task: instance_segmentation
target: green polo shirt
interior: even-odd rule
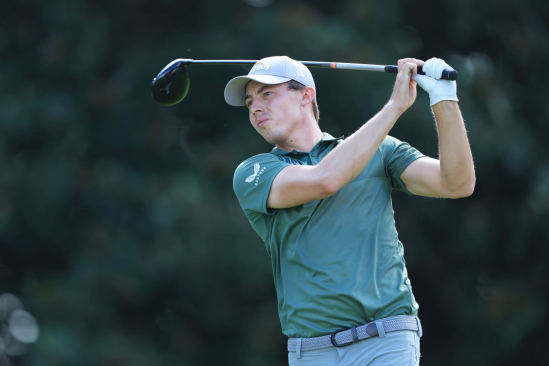
[[[266,203],[273,180],[282,169],[291,165],[316,165],[343,140],[324,133],[324,137],[310,152],[286,151],[274,148],[271,153],[260,154],[246,160],[236,168],[233,186],[241,206],[252,226],[264,242],[271,261],[278,301],[279,316],[284,335],[295,338],[327,335],[338,329],[366,323],[377,319],[398,315],[417,315],[418,305],[413,296],[405,265],[403,245],[398,239],[390,193],[396,189],[410,194],[399,177],[409,164],[423,155],[408,144],[388,135],[367,166],[354,180],[330,197],[290,208],[273,210],[267,208]]]

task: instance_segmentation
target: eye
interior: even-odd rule
[[[247,107],[250,107],[252,103],[251,99],[248,103],[247,101],[247,105],[246,103]]]
[[[271,92],[266,92],[265,91],[264,96],[267,96],[273,93]]]

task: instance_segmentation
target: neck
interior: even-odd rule
[[[297,151],[310,152],[319,141],[323,138],[323,134],[317,122],[315,120],[314,123],[307,123],[303,125],[304,127],[296,131],[285,141],[281,143],[274,145],[279,149],[288,151],[297,150]]]

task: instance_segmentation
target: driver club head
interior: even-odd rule
[[[155,101],[163,105],[168,106],[174,105],[182,101],[188,93],[190,81],[186,66],[192,62],[192,60],[178,59],[169,64],[153,79],[151,88],[153,97]]]

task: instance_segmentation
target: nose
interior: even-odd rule
[[[252,101],[252,103],[250,109],[252,112],[253,113],[259,113],[263,111],[263,106],[261,102],[259,101]]]

